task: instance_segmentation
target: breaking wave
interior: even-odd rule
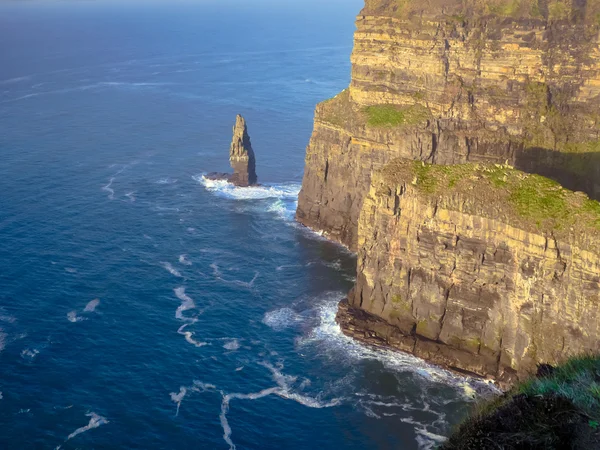
[[[206,190],[220,197],[235,200],[263,200],[272,199],[275,201],[267,207],[267,210],[276,214],[281,218],[285,220],[293,220],[297,206],[297,200],[301,187],[301,183],[289,183],[275,184],[267,183],[258,186],[244,187],[238,187],[224,180],[209,180],[203,175],[197,175],[192,178],[204,186]]]
[[[277,331],[279,331],[290,327],[303,321],[304,319],[302,316],[290,308],[283,308],[268,312],[264,316],[262,322]]]

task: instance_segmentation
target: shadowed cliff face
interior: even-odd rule
[[[473,191],[465,191],[441,202],[412,188],[415,175],[403,170],[404,179],[375,175],[399,168],[392,160],[422,161],[442,167],[471,163],[517,168],[518,178],[535,173],[559,182],[551,188],[558,192],[583,191],[568,198],[600,199],[600,50],[598,44],[600,2],[541,0],[498,1],[455,0],[451,1],[369,0],[357,21],[350,88],[317,106],[314,131],[306,153],[306,169],[296,219],[359,252],[357,285],[337,317],[347,333],[372,342],[382,342],[445,365],[510,382],[529,373],[538,362],[556,362],[565,356],[597,348],[600,333],[596,321],[600,270],[596,232],[576,233],[576,225],[549,227],[521,220],[529,214],[526,210],[508,212],[503,207],[515,199],[509,196],[500,201],[503,179],[469,188],[486,192],[485,202],[491,209],[471,208]],[[563,216],[551,195],[548,201],[531,206]],[[591,221],[600,223],[600,204],[590,202]],[[536,194],[538,188],[532,185],[523,195]],[[551,180],[532,177],[544,186]]]
[[[230,164],[234,171],[229,181],[238,186],[245,187],[257,184],[256,166],[255,155],[252,147],[245,120],[240,114],[236,118],[236,123],[233,129],[233,136],[230,151]]]
[[[352,80],[349,90],[317,108],[314,131],[307,153],[304,187],[299,199],[298,218],[304,224],[322,230],[356,251],[358,217],[372,170],[399,156],[441,164],[452,164],[477,161],[509,163],[522,170],[551,177],[570,189],[583,191],[595,198],[600,198],[600,168],[591,162],[599,159],[600,55],[597,23],[590,21],[597,4],[585,6],[584,20],[577,20],[577,9],[570,6],[567,14],[548,16],[510,11],[511,15],[483,13],[498,10],[500,1],[492,8],[461,1],[443,2],[444,8],[434,2],[369,2],[358,20],[352,63]],[[409,120],[372,120],[378,109],[393,108]],[[392,10],[401,3],[421,10],[402,15]],[[472,16],[459,12],[476,6],[480,13]],[[421,114],[410,114],[417,107]]]

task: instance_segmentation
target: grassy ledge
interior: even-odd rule
[[[346,89],[334,97],[323,102],[318,106],[321,120],[336,126],[342,127],[365,126],[375,128],[396,128],[415,125],[424,124],[431,118],[431,113],[429,109],[422,105],[417,103],[413,105],[402,106],[394,105],[377,105],[362,107],[352,102],[349,90]]]
[[[406,125],[416,125],[427,121],[431,116],[429,109],[419,104],[403,107],[392,105],[378,105],[366,107],[364,111],[367,117],[367,124],[372,127],[396,127]]]
[[[388,164],[381,172],[382,181],[385,186],[390,187],[405,183],[413,186],[419,194],[431,202],[436,201],[439,206],[500,221],[532,233],[552,235],[559,239],[579,245],[583,248],[600,254],[600,203],[590,199],[583,193],[569,191],[556,182],[542,176],[524,173],[507,166],[488,164],[468,164],[447,166],[426,164],[421,162],[398,159]]]

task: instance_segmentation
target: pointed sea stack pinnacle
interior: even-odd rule
[[[251,186],[257,184],[256,166],[255,155],[251,145],[250,137],[249,137],[245,120],[241,115],[237,115],[236,123],[233,129],[233,137],[230,149],[230,164],[234,171],[233,175],[230,178],[230,182],[237,186],[244,187]]]

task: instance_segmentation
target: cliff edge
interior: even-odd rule
[[[471,0],[368,0],[357,22],[352,60],[352,80],[348,90],[317,107],[313,134],[306,155],[306,168],[297,214],[299,221],[356,250],[359,214],[370,183],[371,172],[399,157],[437,164],[457,164],[469,162],[507,163],[520,170],[552,178],[571,190],[586,192],[591,198],[600,199],[600,49],[598,45],[600,1],[514,0],[479,1]]]
[[[357,285],[341,305],[338,320],[346,333],[372,343],[391,346],[455,369],[497,379],[507,386],[535,372],[538,363],[557,363],[576,353],[599,351],[600,262],[599,252],[600,195],[600,0],[368,0],[358,19],[352,61],[352,80],[348,89],[316,107],[314,130],[306,154],[306,168],[297,211],[297,220],[358,252]]]

